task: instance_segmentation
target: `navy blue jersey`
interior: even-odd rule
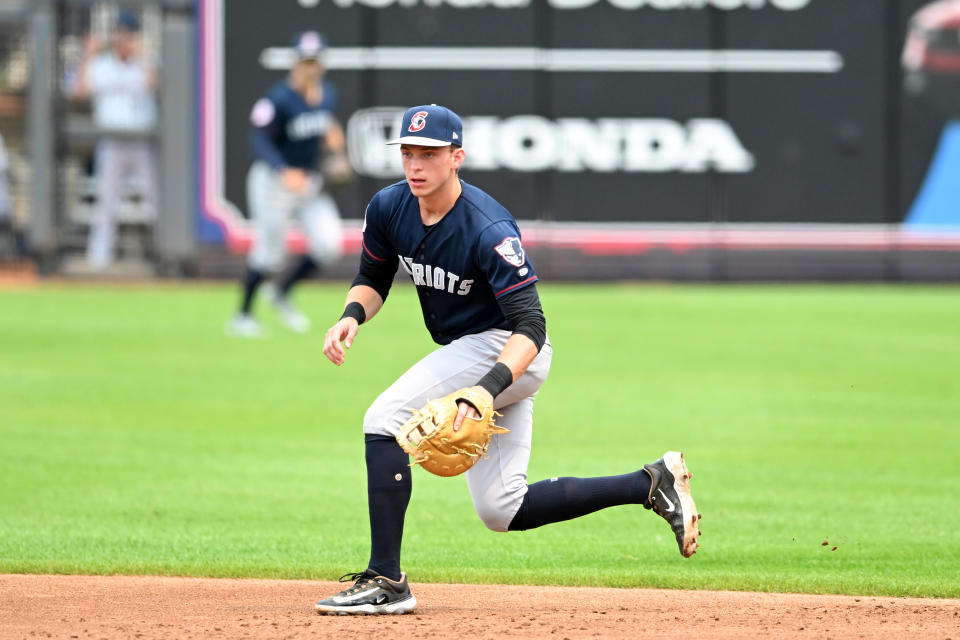
[[[422,223],[418,201],[405,181],[386,187],[374,196],[367,208],[363,230],[362,250],[371,258],[379,262],[398,260],[416,286],[426,326],[435,342],[443,345],[465,335],[478,333],[493,328],[508,329],[507,322],[497,302],[497,298],[530,285],[538,279],[521,245],[521,236],[515,220],[507,210],[485,192],[461,181],[462,193],[450,211],[437,224],[427,227]]]
[[[304,98],[284,81],[275,85],[255,104],[251,113],[252,132],[251,143],[255,155],[276,169],[291,167],[314,170],[318,164],[320,150],[319,141],[335,120],[336,93],[332,86],[324,81],[322,101],[319,105],[308,105]]]

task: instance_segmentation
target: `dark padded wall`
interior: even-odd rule
[[[924,0],[812,0],[804,2],[718,2],[597,0],[580,9],[558,9],[554,0],[460,2],[327,0],[319,2],[272,1],[268,12],[258,0],[229,0],[225,3],[224,85],[227,198],[246,210],[245,176],[252,157],[247,145],[249,107],[284,73],[264,70],[257,60],[264,47],[287,45],[293,32],[313,27],[325,33],[332,47],[537,47],[541,49],[725,49],[824,50],[839,52],[845,64],[838,73],[551,72],[542,70],[332,70],[328,77],[339,89],[341,122],[360,108],[434,102],[448,105],[465,117],[538,116],[556,134],[562,120],[580,119],[595,128],[608,119],[621,136],[628,126],[651,145],[644,152],[654,157],[680,134],[679,160],[697,154],[691,120],[704,119],[726,126],[753,161],[751,170],[654,170],[650,164],[632,168],[623,141],[613,161],[602,154],[618,145],[599,142],[598,163],[614,162],[614,171],[558,169],[559,159],[538,171],[464,170],[465,179],[494,193],[519,219],[595,222],[747,222],[876,223],[901,221],[920,183],[944,121],[921,102],[900,92],[899,54],[908,17]],[[345,218],[358,218],[369,195],[393,178],[363,176],[337,197]],[[526,148],[545,149],[543,138],[525,140]],[[662,124],[674,138],[657,138]]]

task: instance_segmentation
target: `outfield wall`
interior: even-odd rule
[[[400,178],[397,160],[382,143],[394,134],[404,106],[429,102],[445,103],[465,117],[466,179],[492,193],[518,217],[527,239],[549,269],[562,277],[753,278],[960,279],[960,195],[952,191],[960,179],[960,138],[950,136],[949,115],[920,96],[904,93],[900,59],[908,19],[924,0],[334,0],[277,0],[266,13],[260,3],[198,0],[200,159],[198,230],[199,241],[243,252],[251,240],[246,218],[245,176],[252,158],[247,144],[249,108],[289,65],[289,37],[298,30],[317,28],[329,38],[328,77],[339,90],[339,115],[348,132],[350,158],[359,178],[336,196],[348,228],[345,249],[355,252],[364,203],[377,189]]]

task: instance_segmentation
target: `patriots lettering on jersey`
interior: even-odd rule
[[[515,267],[521,267],[525,261],[525,253],[521,245],[519,237],[514,236],[504,238],[495,248],[496,252],[509,264]]]
[[[412,258],[398,256],[404,269],[412,278],[415,285],[432,288],[441,291],[462,296],[468,295],[474,282],[472,279],[462,279],[459,275],[446,271],[441,267],[414,262]]]
[[[287,136],[292,140],[303,140],[324,135],[330,127],[333,118],[331,113],[327,111],[313,111],[309,112],[304,112],[290,121],[287,126]]]

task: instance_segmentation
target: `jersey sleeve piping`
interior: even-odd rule
[[[361,240],[362,247],[366,254],[376,261],[383,262],[387,259],[382,258],[375,255],[368,249],[363,240]]]
[[[533,276],[529,278],[504,289],[494,294],[497,298],[504,294],[511,291],[531,283],[538,280],[538,276]]]

